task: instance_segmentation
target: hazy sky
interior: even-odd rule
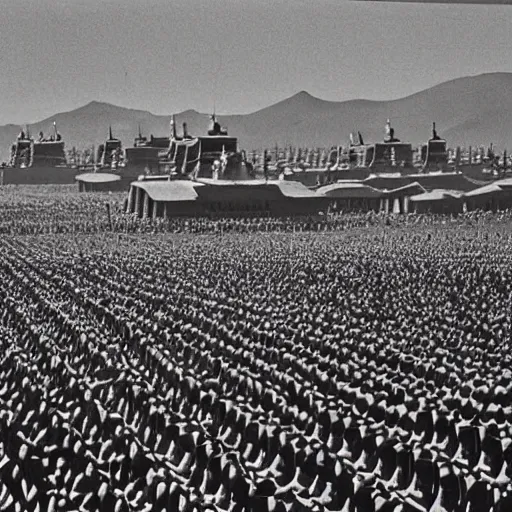
[[[165,115],[191,108],[206,112],[211,110],[215,100],[218,113],[246,113],[262,108],[302,90],[328,100],[398,98],[452,78],[496,71],[512,71],[512,7],[366,2],[339,0],[0,0],[0,124],[38,121],[57,112],[71,110],[96,99]]]

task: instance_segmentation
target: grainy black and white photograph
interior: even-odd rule
[[[512,62],[512,8],[507,1],[285,0],[0,0],[0,512],[512,512]]]

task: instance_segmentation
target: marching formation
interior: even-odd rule
[[[0,187],[0,234],[22,235],[64,233],[92,233],[111,229],[106,205],[110,205],[111,219],[118,217],[123,205],[123,194],[119,193],[105,196],[90,194],[78,194],[74,185],[65,186],[59,185],[51,187],[47,185],[43,187],[32,186],[16,187]]]
[[[466,512],[509,511],[512,507],[512,398],[510,297],[512,286],[512,238],[509,219],[499,223],[447,224],[390,227],[384,237],[381,225],[337,233],[189,235],[138,236],[119,244],[115,235],[4,236],[0,242],[0,299],[4,305],[0,321],[0,511],[337,511]]]
[[[399,214],[344,212],[332,212],[327,215],[283,217],[261,217],[256,214],[252,217],[238,218],[211,217],[141,218],[134,214],[125,214],[125,193],[98,194],[90,193],[79,193],[70,186],[26,187],[0,188],[0,235],[43,235],[66,234],[77,244],[76,236],[107,233],[116,233],[120,235],[159,234],[167,233],[182,234],[266,233],[285,232],[295,233],[308,232],[334,232],[379,226],[383,228],[403,226],[427,226],[435,224],[445,224],[477,226],[491,224],[512,222],[512,211],[485,212],[476,210],[451,216],[430,214]]]

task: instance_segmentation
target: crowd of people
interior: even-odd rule
[[[8,188],[0,189],[0,235],[89,234],[110,232],[131,234],[174,233],[209,234],[271,232],[333,232],[368,227],[374,227],[449,224],[468,225],[507,222],[512,218],[512,211],[490,212],[474,211],[452,216],[428,214],[398,214],[343,212],[331,212],[326,215],[285,217],[280,218],[255,216],[243,218],[207,217],[141,219],[136,214],[125,214],[126,193],[96,194],[78,193],[75,186],[45,187],[42,191],[36,187]]]
[[[508,212],[447,217],[342,215],[301,229],[301,221],[261,219],[251,221],[188,219],[161,227],[162,236],[150,234],[159,224],[149,222],[136,230],[109,229],[119,218],[113,205],[110,220],[96,233],[52,231],[53,236],[6,234],[0,239],[0,420],[0,511],[175,511],[503,512],[512,510],[512,378],[511,365],[512,219]],[[36,213],[19,212],[22,219],[36,218]],[[56,205],[47,199],[49,212]]]

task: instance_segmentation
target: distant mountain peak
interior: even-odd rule
[[[326,101],[314,96],[308,92],[304,90],[301,90],[301,91],[290,97],[289,100],[295,99],[293,100],[312,101]]]
[[[107,102],[97,101],[99,100],[94,100],[70,112],[81,112],[94,113],[101,112],[110,111],[118,109],[123,109],[123,107],[120,107]]]
[[[253,113],[236,115],[218,114],[222,124],[229,127],[230,135],[238,137],[240,148],[248,150],[275,146],[276,143],[286,145],[327,147],[345,144],[351,131],[360,131],[368,143],[382,140],[384,119],[391,117],[395,128],[403,141],[415,144],[423,143],[431,137],[432,120],[436,121],[440,136],[447,139],[449,146],[487,144],[491,141],[498,147],[511,149],[512,119],[506,114],[512,110],[512,73],[484,73],[476,76],[458,78],[419,92],[404,98],[386,101],[372,100],[333,101],[315,97],[306,90],[302,90],[272,105]],[[137,135],[140,124],[144,134],[153,134],[158,137],[168,135],[170,114],[155,115],[150,112],[120,106],[96,99],[73,111],[58,113],[42,121],[30,123],[31,133],[51,130],[52,122],[56,122],[68,148],[75,146],[81,148],[104,143],[110,125],[115,136],[128,148]],[[201,112],[192,109],[175,113],[179,130],[184,121],[190,134],[199,135],[206,133],[209,125],[208,115],[212,112]],[[19,131],[19,125],[0,126],[0,160],[9,158],[11,146]]]
[[[335,105],[338,105],[344,102],[323,99],[313,95],[305,90],[303,90],[285,100],[281,103],[288,103],[297,104],[301,106],[306,106],[310,108],[321,108],[323,109],[330,108]]]
[[[189,109],[182,112],[174,114],[177,115],[185,117],[188,115],[197,115],[206,116],[210,115],[210,114],[198,112],[197,110],[193,109]]]
[[[108,108],[116,107],[116,106],[110,103],[102,101],[96,100],[94,100],[79,108],[85,109]]]

